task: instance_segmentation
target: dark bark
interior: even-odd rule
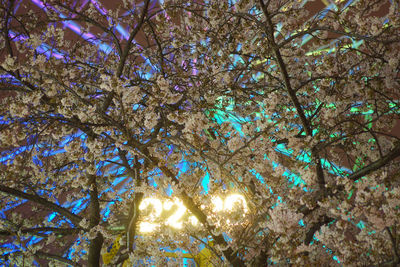
[[[143,24],[148,11],[148,8],[150,0],[145,0],[143,9],[138,23],[136,26],[132,31],[127,42],[127,45],[121,56],[121,57],[117,71],[117,75],[119,78],[122,74],[126,59],[129,53],[131,46],[133,40],[141,28]]]
[[[0,185],[0,192],[2,192],[10,195],[28,200],[37,203],[50,210],[57,212],[68,219],[77,226],[78,226],[80,222],[82,219],[81,217],[71,212],[67,209],[36,195],[32,195],[21,191],[17,189],[12,188],[2,185]]]
[[[89,182],[90,188],[89,193],[90,197],[89,216],[90,216],[89,221],[90,229],[97,226],[100,222],[100,207],[98,199],[98,193],[96,179],[96,175],[91,175],[89,178]],[[88,267],[96,267],[100,266],[101,250],[103,243],[103,237],[101,233],[97,233],[97,235],[94,239],[90,241],[88,259]]]
[[[76,267],[81,267],[81,265],[71,260],[58,255],[45,252],[41,251],[38,251],[34,253],[35,256],[39,258],[55,261],[64,263],[63,267],[65,264]],[[24,254],[20,251],[15,251],[17,252],[7,253],[0,256],[3,258],[5,258],[6,262],[12,255],[17,256],[23,255]]]
[[[327,217],[329,216],[323,216],[322,219],[313,225],[311,227],[307,233],[306,234],[304,243],[307,245],[309,245],[313,239],[314,235],[323,225],[327,224],[333,220],[334,219]]]
[[[20,231],[22,233],[39,234],[41,232],[50,232],[54,233],[58,235],[66,235],[75,234],[79,232],[81,230],[77,228],[65,228],[45,227],[37,227],[35,228],[27,228],[17,230]],[[14,233],[13,231],[5,230],[1,230],[0,232],[0,236],[5,236],[14,235]]]
[[[143,193],[135,193],[133,194],[133,198],[130,205],[130,209],[128,215],[128,220],[126,226],[127,247],[130,252],[134,251],[133,250],[133,246],[136,234],[137,221],[138,221],[140,213],[139,207],[141,202],[143,198]],[[122,165],[125,167],[128,174],[133,180],[136,186],[141,186],[142,182],[140,175],[140,164],[138,160],[137,156],[134,156],[134,165],[132,169],[126,156],[127,152],[125,151],[119,150],[119,155],[122,161]]]
[[[375,171],[379,169],[388,164],[395,159],[400,156],[400,144],[397,145],[397,146],[386,155],[384,156],[380,159],[376,161],[357,171],[349,176],[347,177],[350,179],[354,181],[358,180],[358,179]]]
[[[274,33],[275,29],[275,25],[273,23],[267,7],[262,0],[259,0],[260,4],[266,19],[266,24],[265,31],[273,51],[278,66],[281,72],[284,84],[286,89],[300,119],[304,130],[308,136],[313,137],[313,132],[312,127],[310,122],[307,118],[300,102],[297,97],[296,92],[292,87],[289,74],[288,73],[286,65],[281,54],[280,49],[275,40]],[[312,149],[311,152],[312,157],[315,161],[316,164],[315,169],[317,176],[317,180],[320,188],[323,192],[325,184],[325,179],[322,166],[320,157],[318,152],[316,149]]]
[[[59,262],[62,262],[66,264],[71,265],[75,267],[80,267],[81,265],[71,260],[65,258],[61,256],[44,252],[39,251],[34,254],[40,258],[48,259],[51,260],[55,260]]]
[[[129,251],[133,251],[133,246],[135,239],[137,227],[137,222],[139,218],[140,212],[139,207],[141,202],[143,198],[143,193],[135,193],[132,201],[131,208],[129,214],[129,218],[128,223],[126,227],[127,231],[127,243],[128,249]]]

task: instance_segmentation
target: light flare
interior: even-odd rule
[[[243,195],[237,194],[230,194],[225,200],[224,206],[226,210],[233,210],[234,204],[239,202],[243,204],[242,205],[244,213],[247,213],[248,210],[246,201]]]

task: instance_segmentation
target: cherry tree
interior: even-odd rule
[[[74,266],[97,266],[104,264],[127,266],[181,264],[179,257],[192,257],[200,265],[264,266],[269,265],[353,266],[376,265],[395,266],[400,263],[399,251],[400,194],[399,171],[400,142],[396,127],[399,115],[400,9],[398,1],[334,1],[325,8],[313,8],[320,2],[270,0],[214,1],[123,1],[109,5],[95,1],[5,1],[1,2],[0,70],[1,74],[1,161],[0,168],[2,263],[19,265],[64,264]]]

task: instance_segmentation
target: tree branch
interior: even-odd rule
[[[100,23],[94,20],[88,16],[68,6],[69,5],[62,4],[62,2],[56,4],[71,12],[79,16],[85,21],[90,23],[95,26],[99,27],[101,29],[106,33],[110,34],[117,49],[120,54],[122,54],[122,51],[121,46],[116,35],[115,34],[111,29],[108,29]]]
[[[41,232],[52,232],[57,234],[66,235],[78,233],[81,230],[77,228],[65,228],[45,227],[37,227],[35,228],[29,228],[21,229],[17,230],[20,231],[22,233],[29,233],[33,234]],[[13,235],[14,233],[14,231],[4,230],[0,230],[0,235],[5,236]]]
[[[131,33],[127,42],[127,44],[121,55],[120,61],[117,70],[117,77],[121,77],[125,63],[131,47],[132,42],[136,35],[138,33],[144,22],[145,17],[147,13],[148,7],[150,0],[146,0],[144,4],[144,6],[140,19],[138,23]],[[114,96],[114,92],[109,92],[103,103],[101,112],[106,112]]]
[[[354,181],[355,181],[364,176],[369,174],[374,171],[379,169],[384,166],[388,164],[395,159],[400,156],[400,144],[397,145],[397,146],[386,155],[384,156],[380,159],[357,171],[349,176],[347,177],[350,179]]]
[[[90,214],[89,223],[90,229],[96,227],[100,222],[100,207],[98,199],[98,192],[96,180],[97,175],[89,175],[89,182],[90,188],[89,186],[90,203],[89,210]],[[90,241],[88,259],[88,266],[93,267],[100,267],[101,250],[103,243],[103,237],[101,233],[97,233],[96,237]]]
[[[278,44],[279,48],[283,47],[288,44],[292,41],[297,38],[299,38],[307,34],[311,34],[317,31],[326,31],[328,32],[337,34],[355,39],[367,41],[383,43],[384,44],[388,44],[392,43],[399,42],[400,40],[399,38],[387,39],[380,40],[374,36],[368,36],[355,33],[347,32],[339,30],[336,30],[328,27],[324,27],[318,26],[319,27],[314,27],[297,33],[292,35]]]
[[[127,243],[127,247],[129,252],[133,251],[133,246],[135,238],[137,221],[138,221],[140,213],[139,206],[143,197],[143,192],[138,192],[140,193],[135,192],[133,198],[131,202],[130,208],[128,216],[128,221],[126,227]],[[126,157],[126,152],[119,150],[119,155],[123,162],[124,167],[127,169],[128,173],[132,178],[136,186],[140,186],[141,182],[139,174],[140,168],[138,160],[136,154],[134,157],[134,168],[132,169]]]
[[[121,56],[120,62],[117,71],[117,77],[120,77],[122,74],[126,59],[129,53],[129,52],[132,42],[136,35],[138,33],[144,22],[145,17],[147,13],[150,0],[145,0],[144,5],[139,22],[138,23],[131,33],[127,42],[127,45]]]
[[[8,24],[9,26],[9,21],[11,14],[13,8],[14,0],[10,0],[12,1],[9,1],[7,9],[5,12],[6,12],[6,16],[4,22],[4,33],[5,45],[7,49],[10,56],[11,57],[15,56],[14,55],[12,49],[10,40],[9,35],[9,29]]]
[[[33,254],[36,256],[43,259],[55,260],[59,262],[62,262],[75,267],[81,267],[81,265],[73,261],[58,255],[53,254],[41,251],[38,251]],[[5,254],[4,254],[1,256],[7,259],[11,255],[17,255],[15,256],[23,255],[23,252],[21,251],[17,251]]]
[[[332,221],[332,218],[328,218],[330,217],[324,215],[322,219],[313,225],[306,234],[304,241],[305,244],[307,245],[311,244],[310,243],[313,239],[315,232],[317,232],[323,225],[327,224]]]
[[[393,260],[395,264],[393,265],[400,263],[400,257],[397,246],[397,240],[396,236],[393,236],[392,232],[391,232],[389,227],[387,227],[385,228],[389,235],[393,250],[394,255],[394,259]]]
[[[263,0],[259,0],[261,6],[266,19],[267,26],[265,30],[275,55],[280,71],[281,71],[285,86],[287,90],[293,104],[302,123],[304,130],[308,136],[312,137],[312,128],[309,121],[306,117],[303,109],[296,95],[296,91],[292,88],[289,75],[287,71],[286,65],[284,61],[280,52],[279,46],[276,44],[274,34],[274,26],[271,17]],[[311,153],[316,162],[316,171],[318,183],[321,190],[324,190],[325,180],[322,166],[318,151],[314,148]]]
[[[39,251],[35,253],[35,255],[41,258],[51,259],[54,260],[68,264],[76,267],[80,267],[81,265],[73,261],[68,259],[61,256],[48,253],[40,251]]]
[[[57,212],[67,218],[73,223],[74,223],[77,227],[82,219],[81,217],[71,212],[67,209],[54,203],[47,200],[39,196],[33,195],[28,194],[19,190],[2,185],[0,185],[0,192],[1,192],[31,201],[39,204],[53,211]]]

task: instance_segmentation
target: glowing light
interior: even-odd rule
[[[225,200],[224,207],[228,210],[232,210],[234,206],[235,203],[240,202],[241,202],[243,207],[243,211],[246,213],[248,209],[247,208],[247,204],[245,199],[243,195],[237,194],[231,194],[233,195],[229,195]]]
[[[156,223],[156,219],[160,217],[164,211],[168,211],[168,216],[165,222],[165,224],[175,229],[182,229],[184,223],[182,219],[185,218],[185,214],[187,211],[186,207],[180,199],[167,200],[163,202],[159,199],[150,197],[143,199],[139,207],[140,211],[144,211],[142,215],[144,217],[142,222],[139,225],[139,231],[143,233],[149,233],[154,231],[160,227],[160,223]],[[225,200],[218,196],[212,198],[213,212],[231,211],[236,207],[238,207],[237,203],[241,204],[243,211],[243,215],[244,217],[248,210],[245,198],[239,194],[231,194],[226,197]],[[186,221],[194,226],[200,225],[198,220],[194,215],[187,217]],[[231,223],[228,218],[227,224]],[[201,204],[202,209],[206,207]]]
[[[156,198],[144,198],[139,207],[140,210],[144,210],[150,205],[154,206],[153,207],[153,209],[155,216],[155,217],[159,217],[161,214],[163,207],[161,200],[160,200]]]
[[[166,201],[168,202],[165,202],[163,206],[165,208],[163,209],[170,210],[174,204],[174,202],[170,201]]]
[[[178,200],[173,201],[175,202],[169,201],[165,202],[164,205],[164,209],[169,210],[174,206],[178,207],[177,208],[174,213],[170,216],[168,218],[166,222],[166,224],[176,229],[181,229],[183,225],[181,219],[185,213],[187,209],[184,205],[182,201]]]
[[[145,222],[141,222],[139,225],[139,231],[143,233],[149,233],[154,231],[159,225],[153,223]]]
[[[199,223],[198,219],[196,217],[192,216],[190,216],[189,219],[190,223],[195,226],[197,226]]]
[[[139,210],[143,211],[147,209],[150,205],[154,208],[151,209],[150,215],[149,213],[146,217],[148,217],[150,221],[154,221],[155,219],[161,215],[162,210],[163,206],[161,201],[159,199],[155,198],[144,198],[139,207]],[[145,233],[151,232],[155,230],[160,225],[155,223],[147,222],[141,222],[139,225],[139,231]]]
[[[224,205],[223,200],[219,197],[215,197],[213,198],[212,198],[213,210],[215,212],[222,211],[224,207]]]

